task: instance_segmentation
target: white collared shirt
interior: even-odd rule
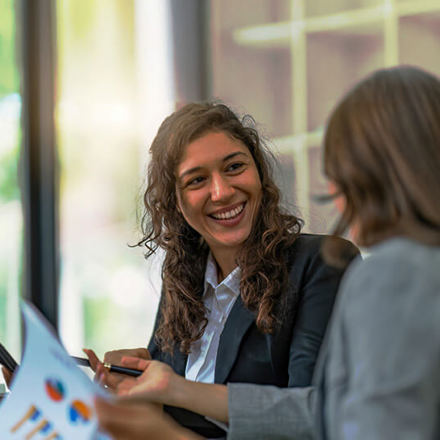
[[[201,338],[191,345],[191,351],[188,357],[185,373],[186,379],[199,382],[210,383],[214,383],[216,360],[220,337],[229,314],[236,300],[240,293],[240,287],[241,269],[237,267],[218,285],[217,268],[211,252],[208,257],[205,276],[203,302],[208,311],[208,323]]]

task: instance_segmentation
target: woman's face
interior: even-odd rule
[[[337,184],[332,181],[330,181],[328,185],[329,190],[329,194],[332,195],[339,194],[333,200],[335,205],[340,214],[344,212],[346,204],[346,199],[344,195],[339,189]],[[349,235],[351,240],[356,243],[358,234],[358,225],[355,220],[349,227]]]
[[[328,190],[330,195],[333,196],[333,201],[339,213],[343,213],[345,209],[345,198],[344,196],[339,189],[337,184],[332,181],[329,181],[328,186]]]
[[[178,208],[189,225],[199,233],[205,240],[213,253],[226,249],[238,251],[243,242],[248,238],[260,204],[262,189],[257,167],[249,150],[242,142],[231,138],[222,132],[210,132],[186,146],[181,160],[176,171]]]

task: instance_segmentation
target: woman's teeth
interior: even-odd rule
[[[242,212],[244,208],[244,204],[243,204],[238,207],[227,212],[216,214],[212,214],[212,217],[216,218],[214,219],[223,220],[230,219],[237,216],[238,215]]]

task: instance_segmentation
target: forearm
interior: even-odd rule
[[[180,376],[176,376],[173,388],[169,401],[165,402],[166,404],[183,408],[225,423],[228,423],[228,389],[226,385],[201,383],[188,380]]]
[[[299,439],[304,440],[314,440],[316,436],[315,429],[317,424],[316,413],[316,391],[315,387],[278,388],[273,386],[250,384],[233,383],[228,385],[229,411],[229,423],[228,440],[253,440],[257,438],[275,438],[279,440]]]

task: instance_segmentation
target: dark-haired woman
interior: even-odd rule
[[[153,336],[147,350],[110,352],[104,361],[120,364],[122,355],[133,354],[145,360],[124,359],[123,365],[146,368],[144,374],[136,381],[128,379],[119,384],[119,391],[148,393],[153,401],[185,408],[221,421],[228,421],[226,383],[239,382],[290,387],[304,387],[310,385],[315,363],[343,270],[328,266],[320,256],[321,236],[300,234],[301,222],[297,217],[282,212],[278,190],[271,177],[268,156],[250,119],[240,120],[225,104],[188,104],[170,116],[163,122],[152,144],[147,187],[144,199],[146,209],[143,244],[150,255],[159,247],[166,251],[162,270],[163,291]],[[177,418],[197,430],[188,413],[183,416],[170,409]],[[351,258],[357,253],[355,247],[341,240]],[[119,378],[106,377],[108,384],[115,386]],[[198,431],[210,436],[221,435],[208,429]]]
[[[433,440],[440,438],[440,145],[440,79],[418,68],[403,66],[375,72],[354,88],[338,105],[329,119],[324,142],[324,168],[335,189],[335,197],[343,209],[336,235],[350,227],[357,243],[369,248],[370,257],[352,264],[344,277],[330,327],[327,342],[322,349],[316,371],[315,388],[287,390],[238,384],[228,385],[230,429],[228,439],[278,438],[314,438],[312,430],[302,436],[304,426],[319,426],[318,438],[333,440],[390,439]],[[338,257],[337,247],[329,240],[324,247],[324,255],[333,260]],[[259,402],[249,409],[245,402]]]

